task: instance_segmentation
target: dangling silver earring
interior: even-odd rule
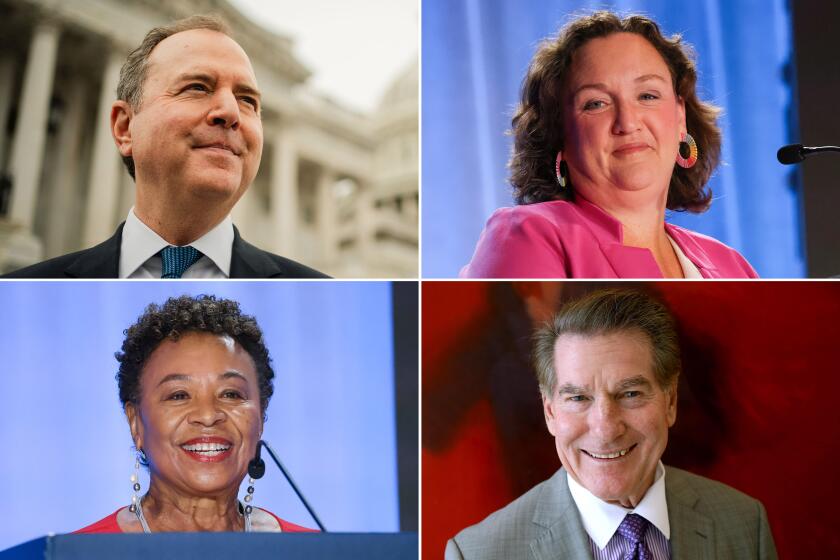
[[[245,521],[245,532],[252,532],[252,527],[251,516],[253,511],[253,507],[251,503],[253,499],[255,479],[253,477],[249,477],[249,486],[247,487],[246,494],[243,499],[245,503],[243,510]]]
[[[139,471],[141,463],[146,464],[148,463],[146,456],[143,450],[139,449],[136,454],[134,472],[129,479],[132,483],[133,492],[132,497],[132,502],[129,508],[129,512],[136,513],[139,501],[138,493],[141,488],[139,481]]]
[[[244,499],[246,505],[244,510],[246,515],[250,515],[253,509],[251,503],[253,499],[255,479],[253,478],[249,478],[249,485],[247,488],[247,493]]]

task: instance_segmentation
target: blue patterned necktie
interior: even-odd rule
[[[161,278],[167,279],[176,278],[181,278],[184,272],[191,266],[200,259],[202,255],[198,250],[191,246],[175,247],[177,246],[169,246],[161,250],[162,266],[162,274]]]
[[[628,514],[621,523],[617,530],[617,532],[631,543],[632,547],[631,551],[625,555],[623,560],[653,560],[653,557],[644,540],[644,536],[649,526],[649,522],[644,518],[636,514]]]

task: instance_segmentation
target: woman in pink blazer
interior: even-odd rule
[[[639,15],[620,19],[612,12],[595,12],[570,23],[538,49],[523,83],[521,101],[512,122],[514,142],[510,179],[518,206],[498,210],[489,219],[471,262],[461,270],[462,277],[485,278],[701,278],[756,278],[755,271],[738,252],[713,239],[664,222],[666,209],[701,213],[709,207],[712,195],[705,185],[719,161],[721,135],[716,123],[718,108],[697,98],[695,66],[679,36],[665,38],[654,21]]]

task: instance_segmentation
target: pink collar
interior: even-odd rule
[[[650,250],[643,248],[623,246],[623,228],[621,222],[596,205],[577,195],[573,203],[583,217],[601,246],[604,253],[619,277],[640,277],[661,278],[662,274]],[[715,277],[716,268],[691,232],[680,227],[665,222],[664,226],[666,231],[687,257],[700,271],[704,277]]]

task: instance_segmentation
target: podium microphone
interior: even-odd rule
[[[836,146],[805,147],[800,144],[793,144],[784,146],[777,151],[777,158],[779,162],[786,165],[799,163],[812,154],[824,152],[840,152],[840,147]]]
[[[285,478],[322,532],[328,533],[321,521],[300,491],[287,471],[271,447],[263,440],[258,440],[255,457],[248,462],[248,473],[251,478],[258,479],[265,475],[265,464],[260,455],[261,446],[264,446],[275,463],[281,471]]]

